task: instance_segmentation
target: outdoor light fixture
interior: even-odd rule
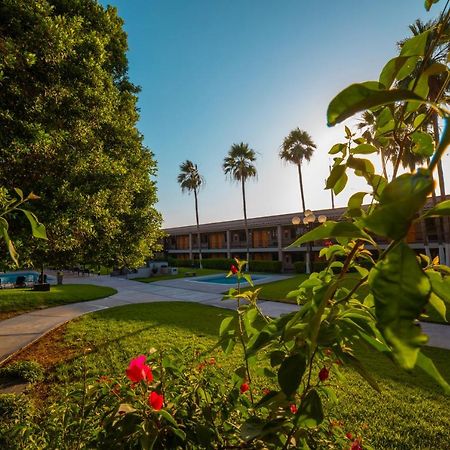
[[[327,221],[327,217],[324,215],[319,215],[316,219],[316,217],[312,211],[308,209],[309,210],[305,210],[303,219],[297,216],[294,216],[291,221],[293,225],[298,225],[302,222],[306,227],[309,232],[312,224],[317,220],[318,223],[322,224]],[[312,243],[308,242],[307,246],[306,259],[306,273],[309,274],[311,273],[311,261]]]

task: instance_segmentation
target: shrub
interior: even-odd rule
[[[202,261],[203,268],[216,269],[228,271],[230,267],[234,262],[235,261],[231,259],[221,258],[209,258],[207,259],[203,259]]]
[[[44,380],[44,370],[42,366],[38,363],[34,361],[18,361],[13,363],[12,363],[5,367],[0,369],[0,378],[19,378],[24,381],[32,383]]]
[[[276,273],[280,273],[282,268],[282,262],[278,261],[260,261],[256,260],[250,262],[250,268],[251,272],[263,272]]]
[[[294,268],[297,273],[306,273],[306,263],[303,261],[298,261],[294,263]]]

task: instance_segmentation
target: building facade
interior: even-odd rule
[[[303,213],[286,214],[248,219],[250,250],[250,260],[281,261],[283,269],[288,271],[294,269],[294,263],[298,261],[305,261],[308,249],[306,245],[293,248],[288,248],[294,241],[310,229],[320,225],[316,222],[308,225],[303,225]],[[243,220],[233,220],[200,225],[200,244],[203,258],[246,258],[246,235]],[[420,223],[415,224],[408,233],[407,240],[413,248],[420,252],[434,256],[439,255],[443,263],[446,259],[445,250],[448,246],[448,237],[443,236],[442,227],[437,225],[436,219],[430,218]],[[167,234],[164,249],[166,255],[177,259],[198,259],[199,245],[197,238],[197,229],[195,225],[164,229]],[[313,211],[316,217],[323,215],[329,220],[337,221],[344,220],[346,208],[336,208]],[[320,250],[330,242],[314,241],[310,248],[312,261],[317,260]],[[389,242],[379,240],[378,244],[383,249]],[[300,225],[293,224],[293,217],[300,217]],[[432,207],[430,201],[425,209]]]

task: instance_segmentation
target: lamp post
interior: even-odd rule
[[[317,218],[311,210],[306,210],[304,214],[303,221],[297,216],[293,217],[291,221],[293,225],[299,225],[302,221],[308,231],[310,231],[312,224],[316,221],[321,224],[327,221],[327,217],[324,215],[319,215]],[[306,273],[309,274],[311,273],[311,261],[312,245],[311,241],[307,243],[306,260]]]

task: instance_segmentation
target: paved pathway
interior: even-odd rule
[[[235,301],[222,301],[222,292],[228,288],[221,285],[199,283],[192,279],[179,279],[156,282],[147,284],[121,278],[114,278],[107,276],[87,277],[66,279],[66,283],[93,284],[112,287],[116,289],[118,293],[106,298],[92,301],[69,304],[35,311],[6,320],[0,322],[0,365],[19,350],[29,345],[48,332],[64,323],[84,314],[122,305],[144,303],[160,301],[189,301],[222,308],[235,309]],[[423,330],[430,336],[429,346],[450,349],[450,326],[434,324],[422,323]],[[262,301],[260,305],[263,313],[274,317],[298,309],[296,305],[287,304],[276,302]]]

